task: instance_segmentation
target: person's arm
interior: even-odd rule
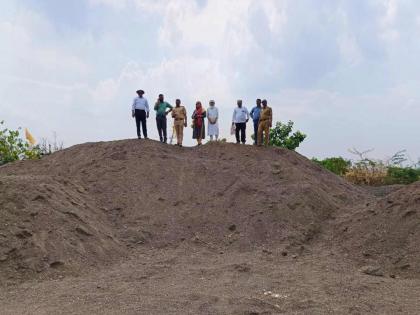
[[[250,116],[253,120],[254,119],[253,114],[254,116],[255,108],[255,107],[251,109]]]
[[[218,115],[218,110],[216,107],[216,116],[214,120],[214,124],[216,124],[217,123],[219,114]]]
[[[232,119],[232,126],[234,124],[236,111],[234,108]]]
[[[159,107],[159,103],[157,100],[154,107],[155,112],[156,111],[157,111]]]
[[[132,117],[135,117],[135,109],[136,99],[134,99],[132,105]]]
[[[215,119],[210,117],[210,115],[207,115],[207,117],[209,124],[215,124]]]
[[[247,116],[246,122],[250,121],[249,120],[249,118],[250,116],[247,108],[245,108],[246,112],[246,118]]]
[[[170,113],[173,109],[173,107],[168,103],[166,103],[166,108],[170,108],[169,109],[166,113],[166,115]]]

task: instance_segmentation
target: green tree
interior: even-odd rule
[[[288,123],[286,124],[279,122],[276,123],[275,127],[270,129],[270,142],[269,144],[273,146],[282,147],[286,148],[290,150],[294,150],[299,147],[300,144],[304,141],[307,136],[303,132],[299,131],[292,133],[294,124],[292,121],[288,121]]]
[[[20,136],[20,129],[16,130],[10,130],[4,126],[4,121],[0,121],[0,165],[1,165],[18,160],[25,159],[35,159],[40,157],[39,148],[36,147],[30,148],[27,142],[23,140]]]

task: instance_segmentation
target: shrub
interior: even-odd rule
[[[270,142],[269,144],[273,146],[282,147],[286,148],[290,150],[294,150],[299,147],[300,144],[304,141],[307,136],[303,133],[299,131],[292,133],[294,123],[292,121],[288,121],[288,123],[284,124],[281,122],[277,122],[274,128],[270,128]]]
[[[320,165],[339,176],[344,176],[349,170],[352,164],[351,161],[345,159],[341,157],[330,157],[332,158],[327,158],[323,160],[319,160],[315,158],[312,159],[312,161]]]
[[[0,165],[1,165],[18,160],[25,159],[36,159],[40,157],[40,153],[39,148],[35,147],[29,147],[28,143],[20,137],[20,129],[16,130],[10,130],[4,127],[4,122],[0,120]]]
[[[388,167],[387,174],[387,184],[410,184],[420,180],[420,169],[416,169],[408,167]]]

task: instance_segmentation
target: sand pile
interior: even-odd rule
[[[0,280],[5,281],[15,279],[25,279],[44,272],[62,271],[82,267],[86,270],[90,265],[98,266],[105,261],[109,261],[122,253],[118,241],[114,240],[112,230],[108,227],[106,217],[102,211],[95,207],[95,203],[87,194],[83,187],[74,183],[53,176],[31,175],[0,175],[0,182]]]
[[[340,224],[338,230],[344,239],[344,247],[346,252],[357,260],[360,265],[366,265],[378,270],[378,274],[400,275],[406,277],[420,277],[420,248],[419,244],[420,234],[420,182],[404,187],[378,200],[363,205],[359,208],[355,208],[354,213]]]
[[[142,139],[111,142],[83,144],[61,151],[37,161],[18,162],[0,167],[0,302],[2,314],[42,314],[49,313],[72,314],[264,314],[417,314],[419,307],[419,210],[420,184],[402,187],[367,189],[353,186],[294,152],[273,148],[262,148],[222,143],[209,144],[198,148],[180,148]]]
[[[216,246],[246,250],[265,245],[277,244],[279,249],[300,250],[320,233],[326,220],[342,207],[357,200],[363,193],[351,185],[322,169],[296,153],[281,149],[263,149],[219,143],[196,148],[178,148],[151,141],[128,140],[115,142],[79,145],[36,161],[19,162],[0,167],[1,197],[0,258],[4,277],[44,271],[51,267],[83,268],[84,264],[104,264],[127,249],[139,246],[167,247],[190,241]]]

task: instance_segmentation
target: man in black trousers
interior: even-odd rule
[[[232,125],[235,126],[235,130],[236,142],[238,144],[242,142],[242,144],[245,144],[246,140],[246,123],[248,122],[249,118],[249,113],[247,109],[247,108],[242,105],[242,100],[238,100],[237,102],[237,106],[234,110],[232,120]]]
[[[163,94],[159,94],[157,102],[155,104],[154,109],[156,112],[156,119],[158,132],[159,134],[160,142],[167,143],[167,120],[166,116],[172,111],[173,107],[168,103],[164,101],[164,96]],[[165,109],[169,109],[168,111]]]
[[[149,107],[147,99],[143,97],[144,93],[144,91],[143,90],[139,90],[135,92],[139,95],[133,100],[132,109],[132,117],[135,117],[137,130],[137,135],[138,139],[141,139],[140,124],[141,124],[142,129],[144,137],[146,140],[148,138],[147,133],[147,128],[146,121],[148,117],[149,119]]]

